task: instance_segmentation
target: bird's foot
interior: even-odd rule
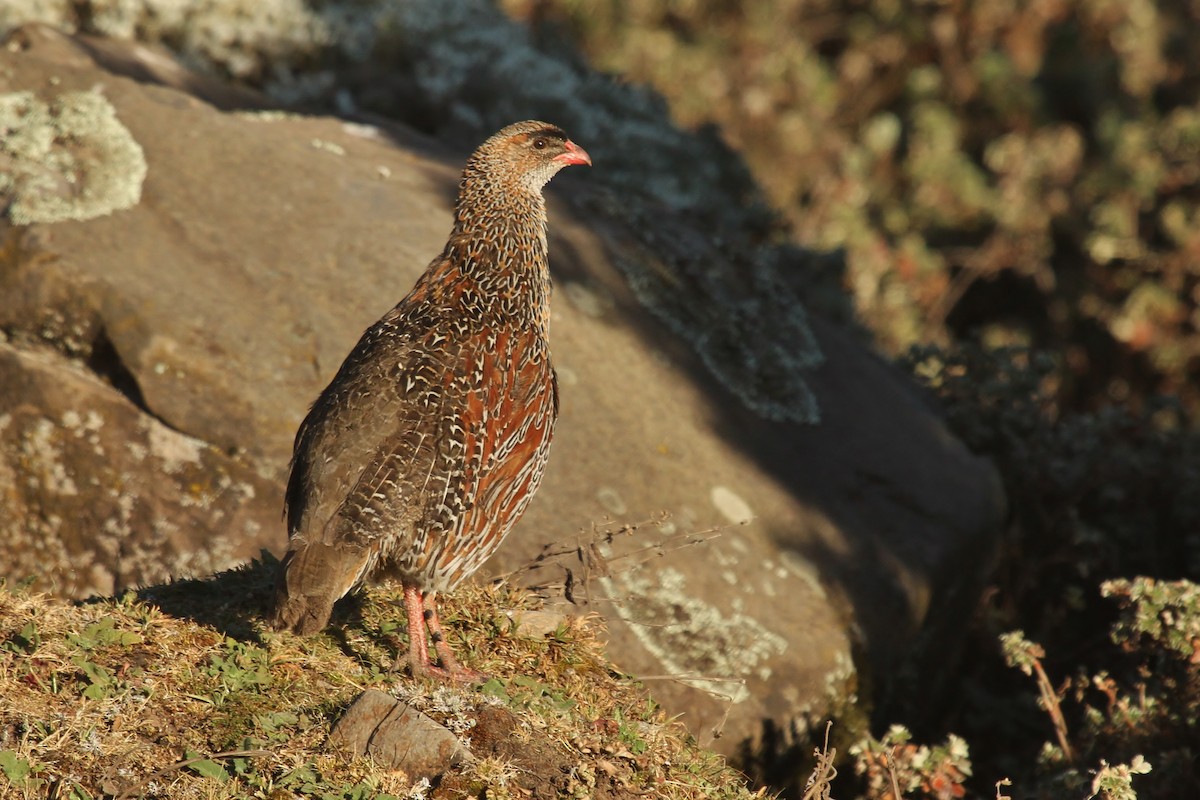
[[[483,673],[464,667],[456,660],[445,638],[437,612],[433,593],[427,593],[414,586],[404,586],[410,645],[408,661],[413,677],[431,677],[465,684],[482,682],[489,677]],[[441,666],[432,663],[429,647],[430,641]]]
[[[411,663],[410,665],[413,676],[417,678],[429,677],[444,681],[465,684],[483,683],[489,676],[482,672],[465,667],[453,661],[447,666],[440,666],[429,661],[421,663]]]
[[[407,666],[413,677],[419,679],[428,677],[443,681],[464,684],[482,683],[492,677],[483,672],[462,666],[449,651],[448,646],[439,647],[437,654],[439,663],[435,663],[429,656],[428,652],[416,648],[408,653],[399,653],[391,669],[393,673],[401,671],[403,667]]]

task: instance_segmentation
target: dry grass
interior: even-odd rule
[[[469,587],[444,600],[443,616],[453,646],[466,663],[495,677],[480,686],[463,688],[416,681],[390,667],[406,647],[399,595],[389,587],[373,588],[341,608],[327,634],[306,638],[273,633],[261,622],[275,565],[269,560],[205,580],[181,583],[80,605],[0,586],[0,794],[6,797],[290,798],[451,797],[522,798],[579,797],[749,798],[754,796],[720,758],[695,746],[679,724],[667,719],[639,685],[614,670],[603,655],[600,624],[593,618],[566,618],[551,634],[526,635],[507,612],[533,609],[537,598],[507,588]],[[323,747],[332,722],[359,692],[373,686],[409,699],[470,743],[480,760],[431,787],[362,759],[349,759]]]

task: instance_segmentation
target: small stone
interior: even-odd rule
[[[354,755],[368,755],[385,767],[402,770],[413,780],[424,778],[432,780],[472,758],[470,751],[446,728],[408,704],[376,689],[367,689],[355,700],[334,726],[329,738],[329,745]]]
[[[516,635],[534,639],[553,634],[561,627],[567,623],[567,616],[561,612],[549,610],[508,610],[504,613],[517,625]]]

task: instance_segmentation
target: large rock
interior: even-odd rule
[[[0,499],[0,536],[6,577],[38,575],[56,591],[74,597],[115,593],[126,587],[165,581],[177,575],[204,575],[246,562],[265,545],[279,546],[285,538],[279,528],[278,487],[210,444],[165,426],[88,370],[45,347],[28,348],[0,342]]]
[[[952,599],[971,590],[1000,524],[1004,505],[993,470],[956,442],[903,376],[833,325],[811,321],[826,362],[809,375],[823,418],[816,426],[764,421],[709,375],[692,347],[646,315],[613,262],[635,259],[660,268],[590,197],[587,173],[558,178],[551,207],[551,261],[558,289],[550,336],[561,383],[562,415],[544,486],[523,522],[489,567],[494,572],[517,570],[557,540],[576,554],[521,577],[565,583],[576,600],[585,598],[610,621],[613,659],[629,672],[652,676],[655,697],[685,717],[702,738],[724,724],[726,749],[771,727],[789,731],[854,699],[863,667],[885,672],[909,653],[919,630],[948,631],[971,604]],[[147,167],[137,203],[104,216],[0,228],[0,325],[15,343],[41,342],[96,369],[147,421],[206,444],[213,469],[243,469],[268,481],[253,494],[277,504],[293,433],[310,403],[365,327],[401,297],[446,238],[462,152],[449,153],[403,129],[350,124],[330,118],[232,112],[209,105],[245,106],[245,96],[217,90],[145,48],[75,40],[37,27],[20,29],[0,56],[0,93],[32,92],[52,111],[67,93],[98,92],[144,155]],[[246,552],[282,544],[281,525],[231,528],[224,517],[172,516],[183,506],[177,476],[150,463],[124,495],[166,495],[179,545],[203,552],[217,532],[236,532]],[[58,491],[55,469],[8,446],[0,470],[48,495]],[[76,592],[119,588],[120,581],[89,583],[78,559],[44,564],[43,574]],[[100,466],[88,459],[66,464],[81,503],[106,491],[82,478]],[[122,576],[120,549],[96,536],[94,557],[105,575]],[[110,517],[56,522],[82,543]],[[131,542],[158,537],[150,519],[123,531]],[[68,206],[77,187],[51,184]],[[637,531],[611,533],[623,524],[647,520]],[[39,370],[17,355],[11,370]],[[42,514],[28,503],[9,513]],[[246,495],[233,480],[225,493]]]

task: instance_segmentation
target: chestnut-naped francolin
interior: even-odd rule
[[[290,540],[277,585],[274,626],[307,635],[327,626],[335,602],[369,577],[386,573],[402,583],[408,621],[411,672],[468,681],[479,676],[458,663],[445,640],[437,612],[436,594],[454,589],[492,555],[520,517],[540,484],[558,412],[557,386],[547,342],[551,285],[548,265],[547,220],[543,187],[563,166],[592,164],[589,155],[553,124],[529,120],[511,125],[486,140],[468,159],[459,185],[453,227],[446,245],[403,300],[366,331],[312,407],[296,434],[285,505]],[[429,640],[441,664],[431,661]]]

